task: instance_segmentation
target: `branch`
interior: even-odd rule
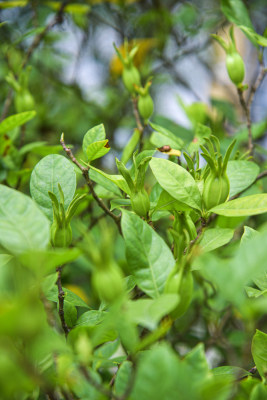
[[[121,217],[117,215],[110,211],[103,201],[99,198],[94,190],[93,183],[90,178],[89,175],[89,168],[86,168],[82,166],[74,156],[70,148],[67,147],[64,141],[64,135],[62,134],[60,141],[62,148],[63,148],[67,155],[76,166],[81,170],[88,187],[89,187],[90,192],[98,204],[104,211],[104,212],[112,218],[115,222],[119,230],[120,234],[122,233],[121,231],[121,227],[120,223]]]
[[[50,30],[57,24],[62,22],[64,9],[69,2],[69,0],[64,0],[66,1],[63,1],[58,11],[55,16],[52,20],[44,29],[41,33],[36,36],[28,50],[22,63],[22,64],[21,68],[24,69],[28,62],[31,56],[34,51],[38,46],[49,30]]]
[[[61,324],[65,334],[66,339],[70,330],[66,323],[64,315],[64,298],[65,294],[62,287],[61,278],[62,266],[61,266],[56,269],[58,276],[56,283],[58,288],[58,294],[59,310],[59,314],[61,322]]]
[[[251,119],[250,108],[247,103],[246,104],[244,97],[243,92],[239,87],[237,90],[239,98],[240,103],[243,110],[245,114],[247,123],[248,135],[248,150],[251,155],[253,151],[253,149],[252,132],[251,125]]]
[[[267,72],[267,68],[264,67],[263,61],[261,61],[260,64],[260,70],[255,82],[252,87],[248,97],[247,104],[248,108],[250,108],[254,98],[254,96],[257,90],[261,84]]]

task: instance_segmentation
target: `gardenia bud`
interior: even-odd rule
[[[148,194],[145,190],[146,189],[143,189],[138,192],[133,194],[131,197],[131,202],[132,208],[135,213],[141,217],[142,217],[146,218],[150,208],[150,202]]]
[[[135,91],[135,85],[139,86],[140,84],[140,76],[139,72],[135,66],[131,63],[128,65],[124,65],[122,76],[123,82],[126,88],[129,92],[133,94]]]
[[[138,101],[138,109],[140,114],[146,122],[149,119],[153,112],[154,108],[153,100],[152,99],[148,92],[147,94],[143,95],[140,95]]]
[[[238,86],[239,85],[243,82],[245,74],[245,67],[244,62],[242,58],[238,52],[234,52],[232,53],[228,53],[226,57],[226,65],[229,77],[234,84]]]
[[[70,224],[66,224],[68,225],[64,227],[58,225],[56,220],[55,219],[53,223],[51,226],[51,243],[53,247],[69,247],[72,241],[72,230]]]
[[[217,177],[214,173],[210,173],[205,181],[204,185],[203,194],[203,200],[205,208],[208,210],[224,202],[228,199],[230,190],[230,185],[229,180],[226,174]]]
[[[94,271],[92,278],[92,284],[94,288],[100,299],[108,303],[112,302],[122,295],[124,291],[123,277],[121,271],[117,265],[113,264],[105,268],[99,268]]]
[[[23,112],[34,110],[35,104],[33,97],[30,92],[26,89],[20,91],[15,94],[15,106],[16,110],[18,113]]]

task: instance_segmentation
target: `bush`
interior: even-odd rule
[[[266,213],[267,209],[265,132],[267,124],[265,115],[255,107],[254,95],[264,110],[260,88],[265,79],[264,49],[267,45],[266,33],[257,34],[252,21],[257,23],[257,31],[264,31],[264,2],[253,2],[248,9],[241,0],[229,1],[219,3],[159,1],[56,2],[18,1],[0,2],[2,110],[0,126],[0,301],[0,399],[16,400],[71,399],[159,400],[266,399],[267,349],[266,318]],[[196,97],[199,90],[209,90],[201,81],[205,73],[214,89],[219,86],[222,96],[187,103],[186,96]],[[161,114],[165,103],[177,107],[177,118],[166,108],[168,115]],[[178,91],[177,101],[171,102],[173,89]],[[218,74],[218,62],[221,58],[223,67]],[[186,119],[186,127],[180,123]]]

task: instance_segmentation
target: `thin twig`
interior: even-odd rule
[[[247,103],[247,107],[250,109],[252,103],[254,98],[254,96],[257,90],[261,84],[267,72],[267,68],[264,67],[263,60],[260,63],[260,70],[255,82],[252,86],[248,98]]]
[[[90,178],[89,175],[89,167],[83,167],[74,156],[70,148],[66,146],[65,142],[64,141],[64,135],[62,134],[60,141],[62,147],[67,155],[76,166],[81,170],[88,187],[93,197],[101,208],[103,209],[105,213],[111,217],[115,222],[118,228],[120,233],[121,233],[121,224],[120,226],[121,217],[117,215],[110,211],[103,201],[98,197],[94,189],[93,183]]]
[[[47,33],[49,31],[56,25],[59,23],[62,23],[62,20],[64,9],[69,2],[69,0],[65,0],[67,1],[62,2],[60,8],[51,22],[47,25],[46,26],[43,31],[34,38],[33,42],[29,48],[22,63],[21,69],[22,68],[23,70],[26,66],[31,56],[34,51],[39,45]]]
[[[58,276],[56,283],[58,288],[58,294],[59,310],[59,314],[61,322],[62,327],[66,337],[66,339],[70,330],[66,323],[64,313],[64,300],[65,294],[62,287],[61,276],[62,269],[63,267],[61,266],[56,269]]]
[[[251,155],[253,152],[253,145],[252,134],[251,123],[251,119],[250,106],[249,108],[244,98],[244,95],[242,89],[238,88],[237,90],[239,98],[240,103],[242,108],[244,112],[246,117],[246,121],[248,132],[248,150]]]

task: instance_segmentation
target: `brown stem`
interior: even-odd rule
[[[267,68],[264,67],[263,61],[261,61],[260,64],[260,70],[255,82],[252,86],[248,98],[247,103],[247,107],[250,109],[252,103],[254,98],[254,96],[257,90],[261,84],[267,72]]]
[[[250,108],[247,104],[244,98],[243,91],[239,88],[237,89],[240,103],[243,110],[245,114],[246,118],[247,127],[248,131],[248,150],[251,155],[253,152],[253,142],[252,138],[251,119]]]
[[[64,135],[62,134],[60,141],[60,142],[63,148],[67,155],[76,166],[81,170],[88,187],[93,197],[101,208],[103,209],[105,213],[111,217],[115,222],[116,223],[120,233],[122,233],[121,230],[121,224],[120,226],[121,217],[111,212],[102,200],[99,198],[94,190],[93,182],[91,180],[89,176],[89,168],[87,167],[83,167],[74,156],[70,148],[67,147],[64,141]]]
[[[61,266],[56,269],[58,276],[56,283],[58,288],[58,295],[59,311],[58,309],[60,320],[61,320],[61,324],[66,337],[66,339],[70,330],[66,323],[64,313],[64,298],[65,294],[62,287],[61,276],[62,269],[63,267]]]
[[[62,2],[60,8],[55,16],[49,24],[45,27],[43,31],[34,38],[33,42],[29,48],[22,63],[22,64],[21,68],[24,69],[28,62],[31,56],[34,51],[39,45],[49,30],[50,30],[57,24],[62,22],[64,9],[69,2],[69,0],[65,0],[67,1]]]

